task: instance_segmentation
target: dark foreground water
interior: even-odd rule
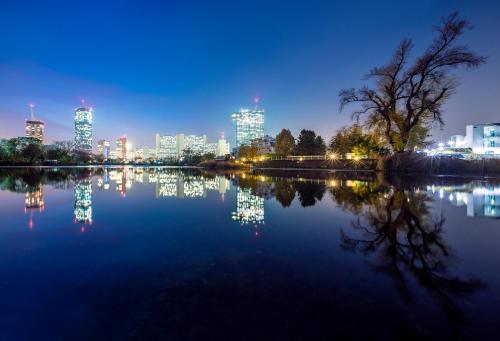
[[[214,174],[193,170],[128,168],[124,169],[0,169],[0,340],[200,339],[289,340],[346,339],[499,339],[500,326],[500,183],[443,178],[379,180],[369,174],[311,173]]]

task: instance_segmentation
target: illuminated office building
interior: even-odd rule
[[[116,153],[115,151],[116,158],[118,158],[124,161],[127,160],[127,139],[125,135],[122,136],[116,140]]]
[[[239,147],[243,145],[251,145],[252,140],[263,137],[264,135],[264,111],[256,108],[252,110],[246,109],[241,109],[240,111],[232,113],[232,118],[236,125],[236,147]]]
[[[197,154],[201,155],[205,153],[206,146],[207,144],[207,139],[206,135],[185,135],[181,134],[179,135],[183,135],[183,143],[180,147],[181,152],[189,149],[193,154]]]
[[[74,187],[75,195],[75,199],[74,212],[75,222],[79,222],[84,224],[88,224],[92,223],[92,183],[90,179],[85,179],[83,180],[77,180]]]
[[[98,142],[97,149],[98,155],[102,156],[104,159],[108,159],[110,156],[110,142],[106,140],[99,140]]]
[[[218,143],[206,143],[204,153],[207,154],[213,154],[216,156],[218,156]]]
[[[184,151],[188,149],[193,153],[202,155],[202,154],[206,153],[207,147],[207,139],[206,135],[187,135],[183,134],[171,135],[161,135],[157,133],[155,136],[156,144],[156,154],[158,159],[169,158],[177,158],[181,157]]]
[[[81,108],[77,108],[74,113],[75,141],[75,148],[76,150],[90,154],[92,153],[92,132],[93,112],[92,108],[83,107]]]
[[[44,142],[44,133],[45,125],[43,121],[36,119],[34,113],[33,106],[34,105],[30,104],[31,118],[25,122],[25,136],[28,137],[34,138],[38,140],[43,144]]]
[[[179,141],[180,137],[179,135],[174,136],[172,135],[161,135],[157,133],[155,136],[156,144],[156,154],[157,158],[161,159],[168,158],[177,158],[180,152],[179,145],[181,141]]]
[[[258,154],[270,154],[275,152],[275,146],[276,142],[275,138],[268,135],[265,135],[265,136],[258,138],[252,140],[251,145],[257,148],[258,152]]]

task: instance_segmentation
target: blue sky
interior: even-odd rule
[[[28,103],[35,103],[37,116],[45,121],[48,140],[73,138],[72,111],[83,98],[95,108],[94,132],[95,140],[102,138],[113,140],[124,133],[137,145],[154,145],[154,134],[203,133],[214,139],[222,132],[233,142],[234,127],[230,119],[231,112],[252,104],[253,96],[259,96],[266,113],[265,132],[274,135],[284,126],[296,134],[303,128],[313,129],[327,139],[340,127],[350,123],[350,110],[340,113],[337,94],[341,88],[361,86],[363,75],[371,68],[387,62],[400,39],[411,36],[415,43],[415,55],[433,39],[432,27],[442,18],[457,9],[475,28],[462,39],[478,53],[488,56],[488,64],[471,73],[460,73],[463,84],[446,106],[446,128],[435,132],[435,139],[445,139],[451,134],[464,133],[466,124],[488,121],[499,121],[500,37],[500,5],[494,1],[438,1],[424,0],[416,2],[390,1],[254,1],[169,1],[144,3],[137,1],[96,2],[90,1],[38,2],[2,1],[0,16],[0,137],[23,135],[24,119],[28,117]]]

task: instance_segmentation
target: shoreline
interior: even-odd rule
[[[310,172],[333,173],[347,173],[382,174],[389,177],[393,176],[402,177],[400,176],[426,178],[461,178],[479,180],[496,179],[500,179],[500,175],[459,174],[430,174],[389,171],[378,171],[374,169],[339,169],[287,167],[243,167],[235,168],[215,167],[193,166],[170,166],[148,165],[64,165],[58,166],[36,165],[17,165],[5,166],[1,165],[0,169],[88,169],[109,168],[114,169],[130,167],[135,168],[187,169],[227,171],[247,171],[251,172],[258,171],[273,171],[296,172]]]

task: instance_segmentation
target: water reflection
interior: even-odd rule
[[[33,229],[34,225],[34,215],[36,211],[43,212],[45,208],[45,205],[42,185],[38,184],[34,189],[32,188],[28,189],[25,195],[25,213],[29,214],[29,220],[28,225],[29,229]]]
[[[453,322],[464,322],[464,314],[454,300],[458,296],[471,293],[485,286],[479,279],[462,278],[449,273],[449,266],[454,257],[453,252],[444,240],[442,228],[446,219],[441,215],[433,215],[430,208],[433,198],[423,191],[410,191],[395,187],[385,188],[380,186],[366,185],[362,191],[356,186],[352,188],[346,187],[338,191],[332,191],[332,195],[344,208],[357,214],[351,228],[347,231],[343,229],[341,235],[341,244],[343,249],[376,255],[369,263],[374,272],[387,275],[395,284],[404,302],[411,303],[415,301],[410,284],[415,281],[432,295]]]
[[[75,201],[74,208],[74,218],[76,223],[82,223],[82,230],[84,229],[83,225],[92,224],[92,183],[90,179],[76,180],[74,188]]]
[[[465,184],[455,185],[430,185],[426,188],[428,193],[432,193],[433,197],[437,197],[441,200],[447,200],[455,206],[465,206],[468,217],[500,218],[500,185],[489,183],[481,183],[477,181],[473,181]]]
[[[296,224],[292,219],[284,220],[287,212],[304,214],[307,222],[300,229],[309,231],[308,221],[323,225],[325,229],[332,229],[339,210],[345,211],[348,222],[338,223],[340,233],[335,236],[335,248],[344,255],[355,255],[368,263],[375,276],[390,280],[404,303],[408,306],[417,304],[424,290],[432,300],[432,304],[440,308],[452,322],[462,324],[467,320],[462,301],[486,286],[479,278],[470,278],[456,270],[460,250],[453,250],[443,229],[447,221],[443,207],[447,203],[464,209],[463,213],[472,218],[499,218],[500,186],[495,182],[435,179],[426,179],[422,182],[405,179],[378,179],[372,174],[322,173],[284,173],[268,171],[264,173],[247,174],[243,173],[215,174],[197,170],[181,170],[165,168],[140,168],[126,167],[99,169],[46,169],[0,170],[0,189],[21,193],[24,198],[24,210],[30,217],[29,227],[33,228],[33,215],[43,213],[46,206],[45,197],[50,197],[52,188],[71,189],[74,199],[73,212],[74,222],[80,226],[82,233],[100,217],[94,206],[101,202],[103,196],[118,198],[134,199],[134,185],[148,192],[140,192],[165,205],[183,200],[185,204],[205,200],[211,204],[227,206],[222,219],[232,226],[249,226],[258,237],[263,226],[290,225]],[[282,235],[284,230],[276,229],[280,239],[293,240]],[[286,212],[281,216],[276,215],[277,209]],[[313,216],[318,213],[322,213],[321,219]],[[231,200],[225,199],[226,194]]]

